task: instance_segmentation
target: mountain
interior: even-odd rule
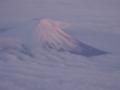
[[[86,56],[88,57],[93,56],[107,54],[107,52],[97,49],[91,46],[87,45],[82,42],[75,39],[71,36],[62,30],[63,28],[64,30],[64,27],[68,25],[68,24],[53,20],[49,19],[42,19],[38,24],[36,30],[35,28],[36,35],[39,39],[39,41],[44,48],[49,48],[56,49],[58,51],[65,51],[75,54]]]

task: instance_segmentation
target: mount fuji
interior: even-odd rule
[[[100,50],[88,45],[83,43],[83,42],[80,41],[75,39],[71,36],[65,32],[64,31],[63,29],[69,26],[69,24],[62,22],[57,21],[49,19],[42,19],[38,24],[35,30],[36,34],[35,34],[38,38],[40,40],[38,40],[41,44],[42,47],[50,49],[50,48],[54,49],[58,51],[64,51],[79,55],[82,55],[88,57],[94,56],[107,54],[107,52]]]

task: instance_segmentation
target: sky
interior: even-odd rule
[[[120,11],[119,13],[120,5],[120,0],[0,0],[0,23],[13,22],[23,21],[35,18],[42,18],[46,17],[58,19],[74,21],[85,19],[90,19],[98,17],[104,19],[110,18],[115,19],[120,17]]]

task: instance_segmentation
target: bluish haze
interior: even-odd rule
[[[0,90],[120,90],[120,0],[0,0]]]

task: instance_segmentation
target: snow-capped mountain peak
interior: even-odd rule
[[[67,26],[68,24],[57,21],[50,19],[43,19],[41,20],[40,20],[35,30],[36,35],[38,40],[39,40],[41,46],[46,48],[50,48],[60,51],[65,51],[76,54],[87,56],[94,56],[104,54],[105,54],[107,53],[101,50],[99,50],[95,48],[85,44],[84,43],[79,41],[75,39],[71,36],[65,32],[64,33],[63,27],[64,29],[65,25]]]

